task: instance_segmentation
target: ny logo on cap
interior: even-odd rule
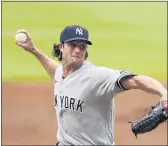
[[[76,30],[76,34],[83,35],[83,30],[82,29],[77,27]]]

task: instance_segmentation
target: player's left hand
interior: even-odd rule
[[[134,123],[130,122],[128,123],[132,123],[131,126],[132,131],[135,135],[137,138],[137,134],[141,134],[152,131],[154,129],[160,124],[164,122],[168,119],[168,108],[167,103],[168,101],[166,100],[161,100],[154,106],[153,106],[151,111],[147,114],[135,122]]]

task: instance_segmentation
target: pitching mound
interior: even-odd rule
[[[57,124],[54,107],[53,100],[53,85],[48,83],[49,84],[31,84],[3,83],[2,86],[2,144],[5,145],[54,145],[56,142],[56,134]],[[156,129],[149,133],[139,135],[137,140],[131,131],[129,121],[134,121],[140,117],[144,114],[144,110],[152,105],[155,105],[159,98],[143,92],[138,90],[132,91],[127,91],[115,97],[116,107],[115,137],[115,141],[117,145],[167,145],[167,123],[163,123]]]

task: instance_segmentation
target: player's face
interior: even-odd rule
[[[78,65],[83,64],[84,61],[87,48],[87,43],[85,41],[79,40],[75,40],[77,41],[71,41],[64,44],[64,47],[61,48],[62,56],[63,61],[66,62],[67,65]]]

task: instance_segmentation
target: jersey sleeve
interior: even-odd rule
[[[62,78],[63,73],[62,69],[62,65],[59,65],[56,70],[55,73],[55,82],[57,82],[61,80]]]
[[[127,79],[131,77],[137,75],[135,74],[134,74],[128,71],[124,70],[114,70],[106,68],[99,68],[99,70],[97,72],[97,82],[96,82],[97,84],[95,85],[97,88],[96,92],[97,96],[100,95],[108,98],[112,98],[113,97],[119,93],[126,91],[128,89],[126,89],[122,86],[122,82]]]
[[[136,74],[134,74],[125,70],[121,70],[123,71],[120,71],[120,75],[116,82],[117,85],[120,89],[127,90],[129,89],[124,88],[122,84],[123,82],[124,81],[130,78],[131,77],[136,76]]]

